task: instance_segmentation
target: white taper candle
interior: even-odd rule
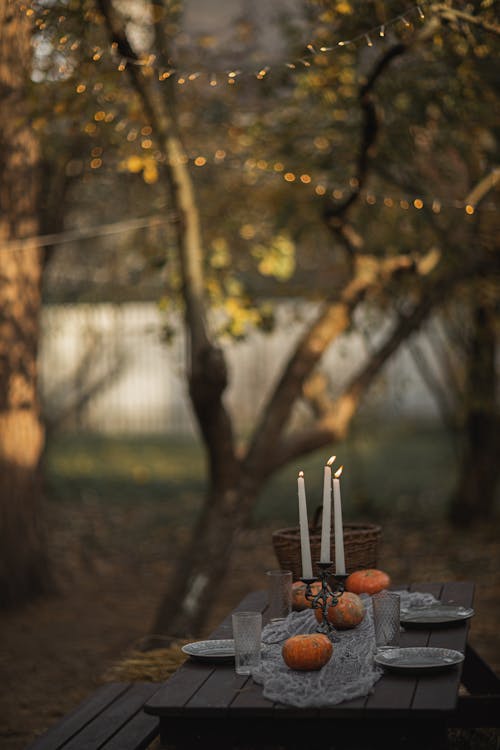
[[[346,573],[345,563],[343,531],[342,512],[340,485],[340,477],[343,467],[339,467],[341,468],[335,473],[333,481],[334,509],[335,543],[335,572],[342,575]]]
[[[301,542],[302,578],[313,578],[308,522],[304,475],[301,470],[298,477],[298,491],[299,513],[300,536]]]
[[[331,509],[332,483],[331,466],[335,460],[336,456],[331,456],[324,468],[323,498],[322,521],[321,547],[320,558],[320,562],[326,563],[331,561],[330,534],[331,532]]]

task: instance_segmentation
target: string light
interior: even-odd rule
[[[402,22],[407,29],[413,26],[408,19],[413,15],[417,14],[421,20],[426,19],[421,6],[428,4],[431,0],[422,0],[419,4],[409,7],[402,13],[349,39],[342,39],[327,45],[316,46],[313,42],[309,42],[305,45],[306,53],[299,59],[286,61],[282,64],[290,70],[296,70],[298,65],[308,68],[314,63],[317,56],[332,52],[338,47],[345,47],[349,45],[355,45],[359,42],[364,42],[370,47],[374,46],[373,37],[384,39],[388,28]],[[218,72],[224,74],[228,82],[234,83],[236,78],[245,75],[253,75],[259,80],[265,79],[271,70],[271,66],[267,65],[256,71],[244,71],[230,69]],[[148,56],[140,59],[121,56],[117,68],[122,73],[125,69],[127,64],[146,67],[152,67],[156,61],[156,57],[153,53]],[[189,81],[194,81],[204,74],[200,71],[180,73],[177,82],[182,85]],[[163,81],[178,73],[174,67],[166,71],[158,72],[158,80]],[[94,46],[91,56],[92,61],[100,61],[106,51]],[[218,85],[217,73],[213,72],[207,74],[209,86],[214,87]],[[115,55],[119,49],[117,43],[113,42],[110,46],[110,52]],[[80,42],[74,42],[70,49],[74,49],[74,45]]]

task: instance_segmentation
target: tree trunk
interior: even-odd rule
[[[500,424],[496,394],[496,335],[494,313],[491,307],[480,304],[474,310],[474,326],[468,354],[468,384],[466,396],[466,414],[463,456],[460,463],[461,469],[457,487],[451,501],[450,520],[457,525],[466,525],[479,520],[486,520],[492,516],[497,495],[497,489],[500,476],[500,463],[498,459],[498,436]]]
[[[166,593],[158,609],[153,629],[153,636],[183,637],[199,635],[217,595],[222,592],[221,583],[226,575],[232,557],[234,541],[238,533],[245,525],[257,494],[257,489],[245,493],[241,486],[221,492],[209,492],[190,541],[186,546],[184,555],[178,560]]]
[[[2,260],[0,282],[0,600],[3,606],[11,606],[27,600],[47,589],[49,582],[47,555],[40,508],[40,459],[44,441],[36,390],[38,322],[41,299],[40,289],[42,260],[40,249],[28,243],[20,249],[9,249],[6,245],[9,241],[37,235],[37,184],[38,152],[37,143],[30,126],[24,88],[29,77],[31,53],[30,43],[31,27],[29,19],[19,3],[0,0],[0,146],[0,252]]]

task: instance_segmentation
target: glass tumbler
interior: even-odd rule
[[[372,596],[374,628],[375,632],[375,641],[377,647],[390,646],[398,646],[400,641],[400,598],[398,594],[386,590],[382,590]]]
[[[269,618],[271,622],[282,620],[290,614],[292,607],[292,572],[287,570],[268,570],[266,574],[268,585]]]
[[[255,612],[243,611],[232,614],[233,635],[235,650],[235,669],[237,674],[245,675],[251,674],[251,670],[260,666],[261,652],[261,642],[262,616],[260,612]]]

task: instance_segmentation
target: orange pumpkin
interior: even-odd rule
[[[365,611],[363,603],[358,595],[350,592],[345,591],[339,598],[337,605],[329,607],[327,613],[327,619],[334,627],[340,630],[355,628],[364,619]],[[315,609],[315,616],[319,623],[323,622],[323,613],[321,609]]]
[[[333,652],[333,647],[331,642],[326,635],[317,633],[315,634],[301,634],[290,637],[285,642],[282,648],[282,655],[285,662],[289,668],[296,670],[318,670],[328,662]]]
[[[373,569],[365,569],[356,571],[350,574],[346,580],[345,586],[346,590],[358,594],[362,593],[373,594],[389,587],[391,582],[389,575],[381,570]]]
[[[301,611],[311,607],[311,602],[305,598],[306,588],[306,584],[299,580],[292,583],[292,608],[296,611]],[[313,594],[317,594],[321,588],[321,582],[316,582],[311,584],[311,590]]]

